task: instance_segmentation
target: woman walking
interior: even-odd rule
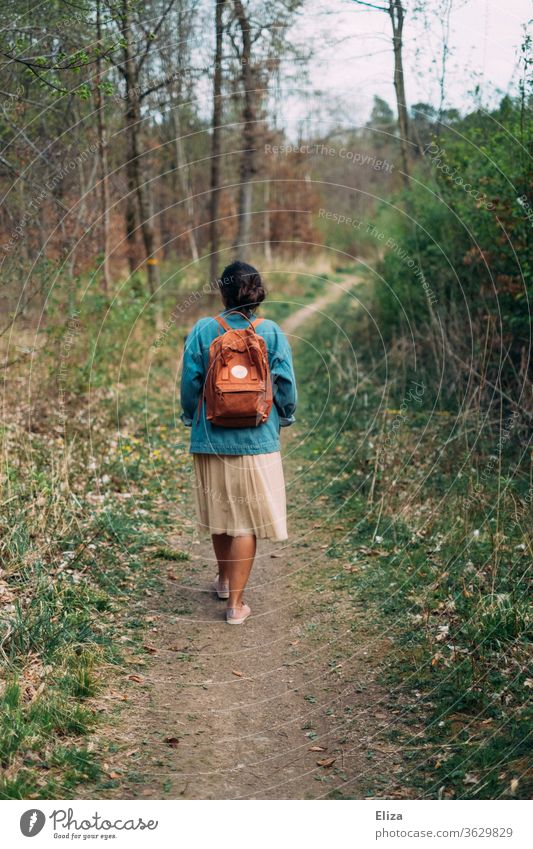
[[[218,282],[224,309],[217,317],[200,319],[193,327],[185,342],[181,387],[182,421],[191,428],[190,450],[192,454],[196,479],[195,498],[199,528],[210,533],[218,565],[218,574],[214,586],[219,598],[227,600],[226,621],[230,624],[243,624],[252,611],[242,598],[255,557],[257,538],[281,541],[287,538],[285,486],[280,451],[279,428],[293,424],[297,397],[290,345],[280,327],[273,321],[254,317],[266,294],[259,272],[251,265],[238,261],[227,266]]]

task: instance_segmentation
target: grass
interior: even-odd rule
[[[187,494],[192,474],[185,432],[176,426],[174,372],[187,325],[204,307],[193,298],[191,311],[173,315],[176,292],[185,301],[199,288],[199,276],[177,274],[160,305],[161,315],[173,317],[158,330],[144,282],[136,278],[119,285],[111,307],[99,292],[89,290],[80,303],[71,305],[72,318],[65,318],[64,305],[51,301],[47,317],[47,343],[29,369],[24,363],[10,370],[2,431],[4,462],[0,472],[0,557],[2,564],[0,575],[0,799],[75,798],[79,783],[89,781],[104,794],[110,783],[103,764],[107,753],[97,745],[101,699],[145,659],[146,594],[161,592],[162,565],[186,560],[194,523],[179,512]],[[273,298],[268,309],[280,317],[324,290],[325,274],[287,276],[280,301]],[[181,529],[183,542],[179,547],[168,547],[167,535]],[[24,411],[20,394],[30,398],[29,411]]]
[[[532,719],[527,707],[532,683],[525,670],[531,622],[525,603],[530,540],[525,537],[530,473],[517,451],[518,429],[504,446],[500,477],[491,460],[499,434],[478,414],[455,423],[444,409],[433,415],[429,391],[418,403],[407,372],[385,379],[369,326],[352,300],[346,299],[331,311],[334,322],[317,321],[312,351],[300,345],[295,350],[306,439],[299,450],[317,517],[337,528],[325,556],[346,567],[336,571],[335,590],[372,611],[378,629],[393,636],[396,648],[385,674],[407,716],[426,716],[424,741],[391,732],[405,759],[405,781],[415,796],[469,798],[526,797],[529,783],[525,757]],[[162,564],[187,559],[193,521],[180,511],[192,479],[185,434],[177,425],[174,392],[178,354],[190,315],[173,322],[155,350],[152,345],[157,332],[139,289],[110,312],[99,295],[88,297],[78,308],[80,327],[66,351],[64,319],[50,317],[50,345],[27,373],[22,365],[13,375],[2,434],[5,460],[0,477],[1,636],[0,798],[75,798],[79,782],[90,781],[104,793],[110,784],[103,765],[106,753],[96,747],[102,696],[143,659],[146,593],[160,592]],[[265,305],[265,315],[278,319],[322,293],[337,274],[285,276],[283,293]],[[68,363],[63,400],[66,423],[57,419],[57,362]],[[31,393],[31,418],[18,412],[21,390]],[[180,529],[183,542],[178,548],[167,546],[168,533]]]
[[[530,485],[529,457],[519,432],[502,444],[495,414],[458,417],[436,412],[430,386],[419,397],[412,390],[415,374],[387,379],[373,345],[364,345],[369,333],[364,313],[347,297],[332,310],[333,322],[316,322],[311,350],[300,345],[295,352],[305,420],[299,424],[307,436],[297,457],[306,469],[306,483],[328,526],[338,529],[326,556],[343,565],[335,574],[335,591],[374,612],[376,633],[392,638],[395,648],[387,662],[383,680],[401,702],[403,718],[424,716],[424,734],[393,731],[391,735],[404,757],[404,781],[410,795],[427,798],[529,798],[532,777],[527,758],[533,724],[530,705],[533,682],[527,671],[531,644],[531,540],[526,531]],[[495,446],[503,445],[498,466],[494,461]]]
[[[153,553],[162,550],[169,519],[167,510],[153,505],[160,494],[158,475],[167,463],[169,497],[180,498],[176,488],[185,482],[170,473],[175,464],[171,442],[153,458],[153,432],[147,434],[142,427],[126,436],[130,416],[136,417],[137,402],[134,397],[124,423],[124,439],[117,439],[113,405],[104,400],[91,426],[92,443],[79,439],[75,418],[59,444],[48,407],[42,407],[36,433],[13,420],[6,429],[4,442],[9,464],[3,468],[1,499],[5,506],[0,533],[0,591],[3,603],[0,618],[2,662],[0,680],[0,798],[74,798],[79,782],[105,780],[100,753],[86,743],[97,730],[100,707],[99,698],[142,654],[144,592],[159,587],[159,564]],[[154,441],[163,444],[163,428]],[[130,655],[126,661],[123,648],[126,644]],[[132,476],[131,469],[137,467],[140,473]],[[187,554],[171,552],[180,559]],[[67,456],[68,469],[61,463]]]
[[[11,498],[2,545],[3,568],[0,584],[5,603],[0,618],[3,658],[0,691],[0,761],[2,766],[0,799],[70,797],[79,781],[93,780],[102,772],[96,756],[82,742],[95,728],[98,713],[94,701],[123,657],[119,648],[120,608],[127,597],[132,604],[144,589],[148,577],[140,575],[135,583],[129,578],[135,571],[140,550],[153,542],[153,534],[138,531],[130,516],[109,510],[95,516],[89,509],[82,519],[71,512],[85,506],[80,492],[74,509],[68,498],[64,499],[60,523],[48,515],[48,527],[41,518],[42,537],[34,535],[28,516],[27,504],[39,499],[50,482],[46,475],[46,453],[41,445],[39,472],[18,485],[17,496]]]

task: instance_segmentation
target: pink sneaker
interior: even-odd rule
[[[239,608],[228,608],[226,612],[226,620],[229,625],[242,625],[251,614],[251,610],[249,606],[243,603]]]
[[[225,599],[225,600],[229,598],[229,581],[221,582],[217,575],[217,579],[211,584],[212,588],[216,593],[219,599]]]

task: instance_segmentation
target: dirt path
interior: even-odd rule
[[[359,281],[355,278],[350,278],[340,283],[331,284],[331,289],[323,295],[307,305],[298,310],[284,320],[282,326],[286,334],[291,335],[306,322],[311,318],[316,315],[326,311],[328,307],[357,284]]]
[[[395,718],[388,693],[376,683],[386,641],[369,635],[364,612],[346,597],[337,597],[331,577],[343,566],[323,554],[331,540],[321,530],[320,504],[310,504],[299,487],[297,464],[287,449],[285,465],[290,507],[290,541],[281,544],[259,543],[258,554],[246,596],[254,615],[242,629],[224,625],[224,604],[207,589],[217,570],[209,543],[192,538],[190,562],[168,564],[169,576],[165,595],[149,598],[152,632],[148,640],[153,651],[141,680],[124,682],[128,701],[119,712],[117,726],[111,731],[117,749],[107,764],[116,785],[104,794],[106,798],[191,798],[202,799],[273,798],[306,799],[340,795],[360,798],[373,792],[376,771],[389,777],[384,797],[394,795],[394,773],[400,762],[387,735]],[[348,288],[345,283],[289,318],[284,325],[287,332],[312,333],[305,322],[315,311],[324,309]],[[187,535],[185,530],[169,540],[170,546],[183,550]],[[287,444],[299,438],[296,427]]]

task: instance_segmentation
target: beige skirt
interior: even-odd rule
[[[280,451],[266,454],[236,455],[193,454],[196,483],[195,488],[195,499],[199,530],[213,534],[226,534],[230,536],[239,536],[254,534],[259,538],[281,541],[287,539],[286,506],[285,485]]]

